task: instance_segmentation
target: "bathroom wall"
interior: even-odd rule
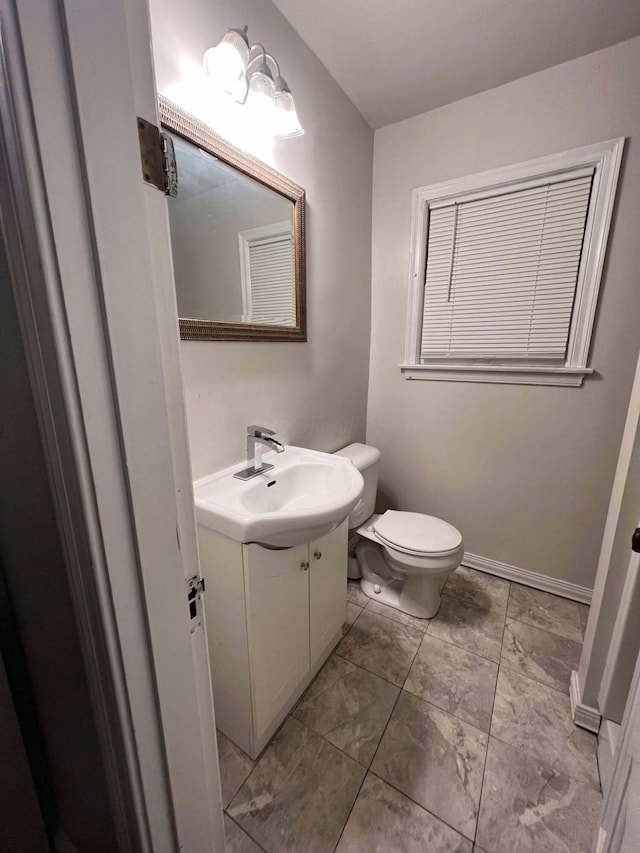
[[[149,0],[158,91],[178,100],[180,90],[185,91],[194,67],[199,66],[205,49],[217,43],[228,27],[248,24],[250,38],[264,43],[281,63],[282,71],[292,89],[305,136],[277,142],[264,159],[307,190],[307,257],[308,343],[182,342],[181,356],[194,478],[243,459],[245,427],[255,422],[275,429],[284,442],[330,451],[365,436],[370,314],[371,230],[371,188],[373,132],[330,75],[269,0]]]
[[[637,38],[382,129],[375,133],[373,206],[372,331],[367,441],[382,448],[381,486],[385,499],[404,509],[439,514],[462,529],[467,552],[591,588],[593,582],[639,344],[637,319],[640,314],[640,241],[637,236],[640,219],[640,39]],[[580,388],[546,387],[404,380],[398,367],[403,358],[411,215],[411,193],[414,188],[620,136],[627,139],[592,346],[591,365],[597,373]]]

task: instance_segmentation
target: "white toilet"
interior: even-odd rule
[[[421,618],[431,618],[439,609],[442,589],[448,577],[460,564],[464,553],[462,536],[456,528],[442,520],[425,514],[389,510],[382,514],[374,514],[377,487],[380,452],[376,447],[355,443],[337,451],[337,455],[349,458],[362,475],[365,483],[362,499],[349,517],[350,549],[355,548],[355,558],[349,560],[349,578],[361,578],[361,587],[367,596],[406,613]]]

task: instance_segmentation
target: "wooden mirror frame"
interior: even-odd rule
[[[179,318],[180,336],[182,340],[270,341],[286,341],[303,342],[307,340],[306,321],[305,209],[305,190],[256,158],[237,149],[219,136],[208,126],[165,97],[159,95],[159,113],[162,126],[255,180],[290,200],[293,205],[293,224],[296,294],[296,327],[261,324],[234,323],[205,319]]]

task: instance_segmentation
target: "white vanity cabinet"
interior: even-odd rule
[[[264,747],[340,638],[346,605],[347,555],[347,521],[336,530],[308,544],[277,550],[254,544],[240,544],[203,526],[198,526],[201,563],[206,585],[204,599],[217,727],[254,759]]]
[[[341,635],[346,613],[347,572],[348,552],[348,529],[346,521],[337,531],[309,543],[309,609],[310,657],[312,666],[316,663],[337,636]]]
[[[309,547],[305,545],[281,551],[269,550],[255,544],[243,546],[246,581],[245,586],[250,680],[254,733],[258,735],[266,730],[309,671],[310,663],[310,619]]]

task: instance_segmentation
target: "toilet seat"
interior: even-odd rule
[[[441,519],[421,513],[403,512],[389,510],[376,519],[372,526],[373,532],[381,544],[401,553],[417,557],[425,556],[444,557],[455,554],[462,546],[462,536],[456,528]]]

